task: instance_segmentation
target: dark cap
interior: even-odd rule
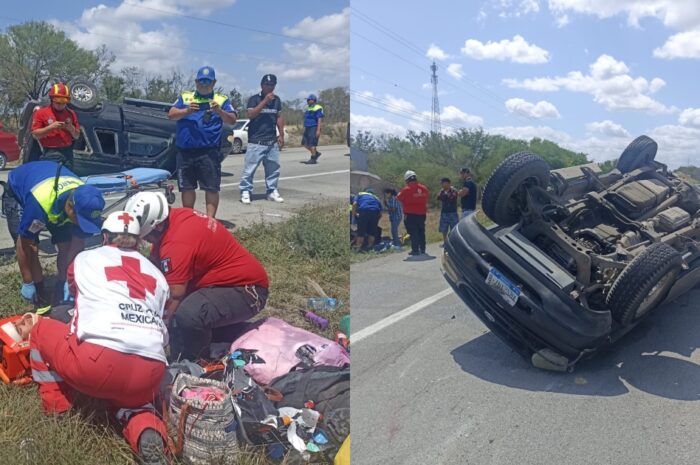
[[[275,86],[277,82],[277,77],[273,74],[267,74],[262,77],[261,81],[261,85],[268,85]]]
[[[448,178],[446,177],[442,177],[440,182],[442,183],[446,182],[450,183],[452,181]]]
[[[461,173],[470,173],[470,169],[466,167],[461,167],[459,171]]]
[[[105,204],[101,191],[92,185],[83,184],[77,187],[73,192],[73,203],[78,222],[78,226],[84,233],[91,234],[99,234],[102,223],[101,213],[104,208]]]

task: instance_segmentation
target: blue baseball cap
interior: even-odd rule
[[[78,222],[79,227],[85,234],[97,234],[101,231],[102,220],[101,215],[105,205],[105,201],[100,190],[92,185],[85,184],[78,187],[74,190],[72,199]]]
[[[216,79],[215,75],[215,71],[212,67],[208,66],[203,66],[197,71],[196,80],[214,80]]]
[[[318,101],[317,100],[316,96],[315,94],[311,94],[307,97],[307,101],[310,100]]]

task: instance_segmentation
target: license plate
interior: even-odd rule
[[[521,292],[519,288],[511,282],[499,271],[495,268],[491,268],[486,279],[486,284],[496,290],[500,295],[509,305],[514,306],[519,298]]]

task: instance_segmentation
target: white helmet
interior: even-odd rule
[[[415,172],[411,170],[407,170],[404,175],[404,180],[407,181],[411,178],[413,177],[417,177],[416,173]]]
[[[102,224],[102,231],[106,231],[118,234],[130,234],[138,236],[141,229],[136,216],[126,211],[116,211],[109,214]]]
[[[165,195],[159,192],[139,192],[129,199],[125,206],[125,210],[133,215],[137,218],[140,225],[140,236],[144,237],[150,233],[154,227],[167,219],[169,214],[169,207]]]

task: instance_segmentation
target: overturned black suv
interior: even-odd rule
[[[138,167],[164,169],[174,173],[176,160],[175,131],[176,123],[167,118],[167,113],[173,104],[139,99],[125,98],[122,104],[101,102],[99,98],[97,88],[88,81],[80,80],[69,84],[71,99],[69,106],[76,112],[81,128],[81,135],[74,143],[74,158],[73,171],[80,176],[117,172]],[[22,111],[18,136],[18,143],[21,148],[21,163],[39,160],[44,150],[31,135],[32,114],[36,107],[48,105],[49,101],[46,97],[42,100],[32,100],[27,103]],[[221,148],[222,158],[232,150],[227,137],[232,134],[231,126],[224,125]]]
[[[614,170],[604,175],[595,163],[550,171],[546,162],[531,152],[521,152],[509,156],[493,172],[484,189],[482,202],[483,210],[497,225],[487,229],[478,223],[475,214],[464,218],[449,235],[442,262],[443,274],[459,296],[490,330],[539,368],[564,371],[573,369],[576,362],[624,335],[654,308],[665,301],[671,301],[700,283],[700,188],[683,181],[669,172],[666,166],[654,160],[657,150],[656,141],[641,135],[623,151]]]

